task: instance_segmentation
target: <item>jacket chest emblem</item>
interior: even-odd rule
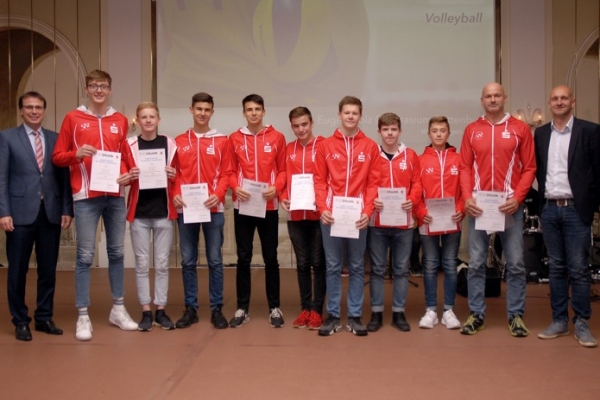
[[[452,176],[453,175],[458,175],[459,173],[459,172],[458,168],[454,165],[453,164],[450,170]]]
[[[365,162],[366,158],[366,156],[361,152],[358,156],[357,158],[358,162]]]
[[[113,123],[110,127],[109,129],[111,133],[116,134],[120,133],[119,132],[119,128],[116,126],[117,125]]]

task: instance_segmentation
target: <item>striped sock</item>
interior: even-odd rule
[[[113,300],[113,305],[118,305],[123,306],[124,304],[124,298],[122,297],[114,299]]]
[[[88,308],[86,307],[80,307],[82,308],[78,308],[78,315],[81,316],[87,316],[88,314]]]

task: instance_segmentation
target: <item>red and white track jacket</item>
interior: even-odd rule
[[[315,193],[317,208],[320,213],[332,210],[333,196],[356,197],[361,198],[363,203],[362,213],[370,217],[373,213],[374,207],[373,203],[377,195],[381,172],[377,165],[379,154],[379,148],[377,144],[360,130],[354,136],[346,137],[337,128],[332,136],[320,142],[315,163]]]
[[[500,122],[493,124],[482,117],[468,125],[465,129],[460,150],[461,160],[461,189],[464,200],[472,198],[475,190],[504,192],[508,198],[514,198],[521,204],[524,200],[535,178],[536,166],[532,133],[529,127],[523,122],[507,114]]]
[[[319,144],[325,139],[321,136],[317,136],[305,146],[301,145],[299,141],[296,140],[288,144],[286,150],[286,186],[281,195],[281,200],[289,200],[291,196],[291,191],[292,175],[297,174],[313,174],[313,182],[314,180],[314,166]],[[317,211],[301,210],[297,210],[288,212],[288,220],[292,221],[309,220],[320,220],[320,215]]]
[[[219,204],[210,211],[213,212],[224,212],[225,196],[229,186],[230,175],[232,174],[233,156],[227,136],[213,129],[206,133],[197,135],[191,128],[186,132],[176,137],[175,142],[178,147],[175,164],[177,171],[175,183],[171,198],[177,195],[181,195],[181,185],[186,184],[208,183],[209,195],[215,194],[219,199]]]
[[[420,175],[419,159],[415,151],[400,143],[397,151],[390,162],[384,151],[380,149],[379,155],[376,167],[381,171],[381,178],[378,187],[387,188],[406,188],[406,199],[412,201],[414,210],[418,205],[421,200],[422,190]],[[375,209],[369,225],[376,227],[385,227],[388,225],[381,225],[379,212]],[[408,224],[405,226],[394,226],[394,228],[406,229],[413,228],[414,225],[413,212],[408,212],[407,218]]]
[[[123,186],[119,193],[108,193],[89,190],[90,184],[92,157],[85,157],[81,160],[77,160],[76,153],[81,146],[88,144],[99,150],[122,153],[121,162],[121,174],[128,172],[125,160],[129,147],[126,143],[128,128],[128,121],[126,117],[110,106],[105,116],[99,117],[93,114],[83,105],[65,115],[52,158],[53,163],[60,167],[70,167],[70,177],[74,201],[104,196],[124,196]]]
[[[139,179],[137,179],[132,181],[129,192],[128,199],[128,204],[127,221],[131,222],[134,220],[139,196]],[[127,138],[127,143],[130,148],[129,154],[126,160],[128,170],[138,165],[139,147],[138,136]],[[166,189],[168,208],[168,219],[172,220],[177,218],[177,213],[172,201],[172,197],[171,193],[175,183],[173,180],[168,180]],[[177,149],[175,142],[172,138],[167,137],[167,165],[174,167],[174,160],[176,155]]]
[[[230,178],[230,186],[233,192],[234,207],[238,208],[239,204],[235,189],[243,184],[243,178],[266,183],[276,188],[276,196],[271,200],[267,202],[267,210],[277,210],[279,206],[278,197],[284,189],[286,177],[285,172],[285,153],[286,145],[284,135],[269,125],[255,135],[250,132],[247,127],[243,127],[230,135],[229,140],[234,155],[233,162],[233,171]]]
[[[416,210],[420,234],[425,235],[429,235],[429,231],[428,224],[423,222],[423,218],[427,215],[428,211],[425,202],[426,199],[434,199],[439,198],[454,197],[455,201],[455,211],[460,212],[464,214],[464,201],[461,195],[460,182],[460,167],[461,159],[460,155],[456,152],[456,148],[447,144],[446,149],[442,151],[435,150],[432,146],[427,146],[422,154],[419,158],[420,166],[420,175],[423,191],[422,200]],[[460,223],[456,223],[456,230],[447,231],[443,233],[453,233],[460,231]],[[442,234],[441,232],[437,232],[431,235],[438,235]]]

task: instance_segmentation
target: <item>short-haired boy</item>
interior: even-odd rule
[[[61,167],[69,166],[74,205],[74,210],[77,239],[75,274],[76,302],[79,316],[76,327],[76,339],[85,341],[92,339],[92,326],[88,314],[90,283],[90,269],[94,259],[96,243],[96,233],[99,220],[103,219],[107,242],[108,272],[113,302],[109,321],[124,330],[137,330],[139,325],[131,319],[124,306],[124,239],[126,223],[126,208],[123,186],[130,183],[125,157],[121,157],[120,174],[116,182],[120,185],[118,192],[93,191],[90,187],[92,172],[92,158],[98,150],[115,153],[128,152],[129,148],[126,142],[128,130],[128,121],[126,117],[108,105],[111,92],[112,78],[106,71],[93,70],[86,77],[86,91],[89,99],[88,106],[81,106],[67,114],[63,121],[52,159],[54,164]]]
[[[358,336],[364,336],[368,333],[361,321],[362,305],[364,298],[364,255],[366,247],[367,228],[369,220],[374,208],[373,202],[376,196],[379,183],[380,170],[376,168],[379,151],[377,144],[358,127],[362,114],[362,102],[357,97],[347,96],[340,101],[338,109],[341,126],[328,138],[320,144],[316,159],[314,183],[317,208],[321,215],[321,225],[326,262],[326,284],[328,296],[326,307],[328,316],[318,333],[322,336],[329,336],[341,330],[340,315],[340,307],[342,291],[341,274],[345,251],[349,267],[348,314],[347,330]],[[332,213],[334,196],[352,197],[361,199],[362,208],[360,216],[355,225],[359,232],[358,239],[332,236],[331,232],[332,226],[335,222]]]
[[[286,154],[286,188],[281,195],[281,201],[283,209],[288,212],[287,228],[296,255],[297,273],[302,311],[292,325],[296,328],[307,327],[311,330],[319,329],[322,324],[322,315],[325,296],[325,262],[319,213],[313,208],[290,210],[294,177],[308,179],[314,182],[314,165],[319,143],[325,139],[321,136],[314,136],[313,131],[314,124],[311,113],[307,107],[296,107],[290,111],[289,116],[291,127],[297,139],[287,145]]]
[[[412,216],[413,206],[419,203],[422,192],[419,163],[417,154],[400,141],[401,127],[401,120],[395,113],[385,113],[378,119],[378,132],[381,137],[381,143],[379,155],[375,168],[381,173],[379,184],[379,188],[405,188],[405,200],[401,205],[401,212],[406,212],[406,223],[389,222],[381,217],[386,207],[379,195],[374,201],[375,209],[369,226],[368,245],[371,263],[370,284],[370,295],[372,315],[367,327],[370,332],[375,332],[382,326],[384,305],[384,278],[388,256],[390,250],[393,278],[392,313],[392,325],[401,331],[409,331],[410,327],[405,316],[405,307],[408,290],[409,262],[412,248],[414,220]]]
[[[285,151],[286,145],[284,136],[270,125],[264,125],[263,120],[265,114],[264,99],[255,93],[245,97],[242,102],[247,125],[232,133],[229,138],[233,154],[233,172],[230,179],[230,186],[233,190],[234,212],[234,222],[238,261],[236,274],[237,310],[229,323],[230,327],[240,327],[249,321],[248,315],[251,293],[251,281],[250,266],[252,258],[254,232],[258,231],[265,268],[265,282],[269,314],[269,321],[272,327],[277,328],[283,327],[284,323],[283,315],[280,309],[280,278],[277,251],[279,218],[278,213],[279,203],[278,198],[285,186]],[[250,200],[251,192],[243,188],[244,179],[267,185],[267,189],[261,194],[266,204],[265,218],[242,214],[240,210],[240,203]]]
[[[201,228],[204,234],[209,276],[209,298],[211,314],[211,322],[216,329],[228,329],[228,322],[222,313],[224,280],[222,256],[225,198],[229,185],[232,161],[229,141],[227,136],[210,127],[210,121],[214,111],[214,101],[212,96],[203,92],[193,94],[190,109],[194,122],[193,127],[175,138],[178,149],[176,163],[177,176],[173,193],[173,203],[178,209],[178,227],[179,231],[185,308],[183,315],[176,323],[177,328],[186,328],[199,321],[197,314],[198,304],[198,282],[197,277],[198,245]],[[182,185],[198,184],[205,183],[208,187],[208,198],[203,205],[210,210],[210,222],[194,223],[184,223],[183,208],[188,206],[182,199]]]
[[[173,164],[177,149],[174,139],[157,133],[161,115],[157,105],[152,102],[142,102],[137,106],[136,117],[141,131],[141,135],[128,138],[127,142],[130,147],[130,156],[127,161],[132,182],[128,197],[128,208],[127,219],[130,223],[131,244],[135,257],[136,285],[138,292],[138,299],[142,307],[142,318],[138,325],[138,330],[144,332],[150,331],[155,324],[165,330],[173,330],[175,326],[166,312],[169,277],[169,259],[173,235],[173,221],[177,216],[175,208],[170,200],[170,194],[173,187],[176,171]],[[141,188],[139,178],[143,168],[142,157],[143,152],[160,152],[164,153],[164,169],[166,188]],[[154,265],[154,300],[156,311],[154,318],[151,310],[150,279],[150,265]],[[150,256],[150,247],[153,243],[153,260]]]
[[[464,206],[460,186],[460,165],[461,159],[455,148],[447,142],[450,135],[450,126],[446,117],[432,117],[429,122],[428,131],[431,143],[419,158],[421,170],[420,174],[423,187],[423,196],[416,212],[419,223],[419,228],[423,250],[423,277],[426,307],[426,311],[419,323],[419,328],[430,329],[439,322],[437,315],[437,275],[441,263],[444,273],[444,295],[443,312],[441,322],[449,329],[460,329],[460,322],[453,311],[457,286],[457,259],[461,236],[460,223],[464,217]],[[427,199],[454,198],[455,209],[453,214],[445,216],[446,220],[451,220],[454,224],[453,228],[443,231],[432,231],[431,224],[435,221],[427,207]]]

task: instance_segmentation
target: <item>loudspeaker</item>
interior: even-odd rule
[[[527,233],[523,235],[524,249],[524,260],[526,271],[526,278],[528,282],[539,282],[548,278],[548,266],[544,261],[546,257],[546,253],[542,233],[538,232],[531,233]]]
[[[485,298],[498,297],[501,295],[501,277],[500,270],[495,267],[486,267],[486,271]],[[458,294],[464,297],[468,297],[468,264],[464,262],[458,265],[457,288],[457,294]]]

